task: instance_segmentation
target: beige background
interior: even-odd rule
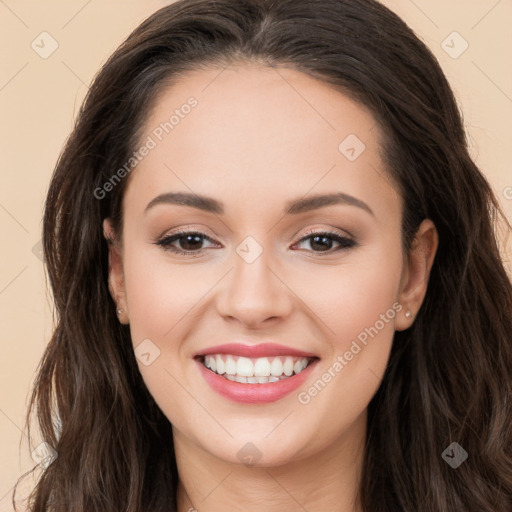
[[[0,259],[0,320],[1,336],[0,383],[0,511],[11,511],[11,494],[16,478],[35,464],[28,451],[26,434],[22,432],[28,395],[39,360],[53,328],[42,264],[38,250],[43,202],[52,170],[89,83],[103,62],[138,23],[167,2],[152,0],[88,0],[54,1],[0,0],[0,43],[2,64],[0,68],[1,157],[0,166],[0,225],[2,244]],[[512,220],[511,124],[512,116],[512,0],[385,0],[386,4],[401,16],[435,53],[455,91],[463,112],[474,158],[490,181],[508,217]],[[50,36],[39,36],[47,31],[58,44],[58,49],[45,60],[30,46],[34,40],[39,52],[43,51],[41,37],[45,38],[45,48],[50,49]],[[464,48],[464,39],[470,47],[457,58],[452,58]],[[507,265],[509,269],[512,252],[509,243]]]

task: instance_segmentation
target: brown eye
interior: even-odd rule
[[[299,242],[309,241],[310,249],[314,252],[324,253],[327,252],[331,253],[336,251],[353,247],[357,245],[355,241],[351,239],[332,232],[315,232],[309,234],[301,239]],[[340,246],[333,251],[331,251],[332,247],[336,242]]]
[[[197,255],[205,249],[202,246],[205,240],[213,242],[209,236],[199,232],[179,232],[162,238],[155,243],[160,246],[165,250],[169,250],[176,253]]]

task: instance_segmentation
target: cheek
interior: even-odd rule
[[[157,252],[154,248],[134,248],[125,258],[125,277],[130,323],[134,345],[138,339],[151,338],[164,341],[172,338],[181,321],[187,322],[194,314],[195,308],[217,279],[212,268],[205,265],[184,264],[179,265]]]
[[[398,294],[402,268],[401,253],[395,248],[383,244],[372,249],[364,249],[346,259],[346,263],[314,272],[303,272],[301,276],[300,293],[311,310],[322,325],[326,337],[331,341],[333,353],[343,352],[350,347],[350,341],[359,337],[363,342],[368,329],[377,324],[378,331],[389,337],[394,331],[394,320],[399,306],[396,302]]]
[[[395,318],[401,313],[402,307],[397,300],[402,261],[400,252],[383,247],[365,255],[364,260],[338,268],[329,280],[329,285],[323,287],[318,283],[316,289],[319,293],[309,295],[308,304],[322,321],[325,340],[329,342],[329,350],[313,380],[298,393],[297,400],[304,411],[316,411],[312,416],[321,422],[327,439],[335,436],[363,412],[378,388],[387,365],[395,331]]]
[[[126,251],[124,268],[131,336],[139,370],[150,393],[172,423],[186,430],[186,425],[197,423],[198,430],[204,418],[191,406],[191,396],[184,390],[190,387],[189,383],[184,377],[184,359],[180,351],[191,327],[194,323],[194,316],[199,302],[215,282],[212,269],[206,269],[199,265],[183,265],[171,264],[169,260],[153,248],[134,244],[132,249]],[[149,357],[142,356],[149,353]]]

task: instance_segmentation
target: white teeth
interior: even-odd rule
[[[306,367],[302,365],[302,360],[299,360],[295,362],[293,366],[293,369],[295,373],[300,373],[300,371]],[[307,363],[306,364],[307,366]]]
[[[217,370],[216,359],[215,357],[211,356],[206,356],[205,361],[205,365],[213,371],[215,371]]]
[[[213,354],[204,356],[204,365],[217,374],[222,375],[229,380],[242,383],[261,384],[278,381],[299,373],[305,369],[311,360],[311,358],[303,358],[290,356],[272,357],[250,358],[239,356],[216,354]]]
[[[225,372],[225,363],[223,359],[218,355],[217,355],[215,359],[216,361],[216,370],[213,370],[220,375],[224,374]]]
[[[266,377],[270,376],[271,370],[270,364],[268,358],[258,358],[255,363],[254,366],[254,375],[258,377]]]
[[[271,366],[271,375],[274,376],[279,376],[283,374],[283,365],[280,359],[275,357],[270,366]]]
[[[238,376],[250,377],[254,375],[254,366],[251,360],[245,357],[239,357],[236,363],[236,372]],[[215,369],[212,370],[215,371]]]
[[[233,358],[233,357],[229,355],[226,357],[225,366],[225,370],[226,374],[231,375],[235,375],[236,373],[236,362]]]
[[[293,359],[290,357],[286,357],[285,361],[283,365],[283,370],[285,375],[287,376],[291,376],[293,372]]]
[[[229,375],[225,374],[224,377],[231,381],[236,382],[243,383],[258,384],[262,384],[275,382],[288,378],[285,376],[277,377],[273,376],[265,377],[247,377],[234,375]]]

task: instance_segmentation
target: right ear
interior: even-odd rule
[[[128,324],[129,316],[126,295],[123,267],[122,249],[112,225],[111,218],[105,218],[103,222],[103,228],[104,236],[108,243],[109,257],[108,285],[110,293],[116,305],[117,315],[121,324]]]

